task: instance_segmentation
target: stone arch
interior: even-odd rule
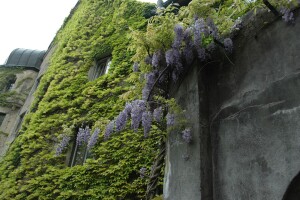
[[[282,199],[283,200],[299,200],[300,198],[300,171],[292,180],[288,186],[286,191]]]

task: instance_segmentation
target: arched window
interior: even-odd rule
[[[76,165],[82,165],[85,161],[89,155],[88,149],[87,146],[89,137],[91,133],[90,131],[91,131],[87,125],[85,128],[78,128],[78,130],[75,136],[71,146],[71,151],[69,155],[70,155],[68,159],[68,164],[71,168],[72,167]]]
[[[98,60],[95,62],[95,66],[91,67],[91,69],[89,71],[89,80],[94,80],[100,76],[101,76],[108,73],[109,68],[111,63],[111,56],[109,56]]]
[[[12,76],[8,76],[6,79],[6,81],[4,87],[3,89],[2,87],[2,92],[7,92],[13,89],[14,85],[16,81],[16,75],[10,75]]]

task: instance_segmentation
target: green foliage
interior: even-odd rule
[[[30,111],[25,117],[20,134],[11,146],[6,156],[0,164],[0,199],[105,199],[131,199],[144,199],[147,182],[139,177],[139,170],[143,167],[150,169],[154,159],[159,152],[158,148],[166,133],[156,123],[152,127],[149,138],[145,139],[141,130],[136,133],[128,129],[118,134],[113,134],[110,140],[104,141],[103,137],[105,126],[109,121],[114,119],[124,106],[126,101],[140,99],[143,79],[139,73],[131,73],[133,61],[140,62],[142,73],[148,72],[152,69],[143,62],[145,57],[161,49],[165,51],[170,48],[174,38],[173,27],[179,23],[186,27],[191,26],[196,15],[203,18],[211,17],[219,28],[221,34],[229,33],[235,20],[250,10],[262,7],[261,1],[233,0],[226,1],[218,0],[193,0],[188,7],[177,8],[175,4],[163,10],[158,15],[147,20],[151,15],[154,5],[137,2],[133,0],[81,0],[79,5],[75,9],[59,31],[54,42],[56,49],[47,72],[42,78],[35,94],[35,98]],[[70,168],[65,165],[65,155],[55,157],[55,146],[58,142],[62,133],[70,135],[75,134],[77,128],[82,125],[92,125],[92,129],[99,127],[101,131],[100,138],[85,164]],[[88,72],[96,60],[100,59],[108,55],[112,55],[112,61],[109,73],[92,81],[88,81]],[[176,114],[183,113],[173,100],[166,100],[160,97],[156,97],[157,101],[168,106],[170,112]],[[186,122],[183,117],[179,119],[179,130]],[[213,38],[205,38],[205,45]],[[3,79],[0,72],[0,87]]]
[[[144,30],[147,25],[147,18],[155,7],[150,4],[140,3],[133,0],[117,0],[113,1],[101,0],[96,1],[82,0],[76,9],[58,33],[54,42],[56,49],[47,72],[40,81],[31,110],[25,117],[20,136],[17,137],[0,165],[0,192],[0,199],[124,199],[144,199],[147,181],[140,178],[139,169],[143,167],[150,168],[154,159],[158,153],[159,140],[166,135],[154,126],[149,138],[145,139],[142,132],[135,133],[129,129],[119,134],[113,135],[111,140],[103,141],[103,133],[107,122],[115,117],[124,106],[126,101],[137,98],[135,91],[127,95],[133,84],[125,80],[132,70],[132,64],[131,57],[135,54],[134,50],[127,50],[131,40],[130,36],[131,30]],[[55,157],[55,146],[59,141],[62,133],[74,136],[77,128],[83,124],[101,128],[102,133],[85,164],[70,168],[65,165],[66,155]],[[94,61],[108,55],[112,55],[112,63],[108,74],[102,76],[92,81],[88,81],[88,70],[94,65]]]
[[[167,51],[171,47],[174,36],[174,26],[179,23],[185,27],[193,27],[196,17],[205,19],[210,18],[214,21],[219,31],[221,38],[231,32],[234,24],[237,19],[243,16],[250,11],[256,12],[257,9],[268,9],[261,0],[252,1],[248,0],[192,0],[188,6],[178,9],[178,4],[171,4],[166,8],[159,10],[159,14],[151,18],[147,27],[147,31],[145,33],[134,29],[132,36],[134,39],[130,49],[136,49],[136,53],[132,60],[141,63],[143,72],[146,72],[144,64],[144,58],[148,55],[153,55],[153,53],[159,50]],[[299,4],[296,0],[289,1],[285,0],[271,0],[271,2],[278,10],[284,6],[291,8],[293,8]],[[203,44],[207,45],[212,42],[212,37],[204,38]]]

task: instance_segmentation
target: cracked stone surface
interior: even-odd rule
[[[165,199],[187,200],[281,200],[292,180],[300,171],[300,49],[300,19],[298,16],[294,25],[290,25],[278,20],[258,30],[253,34],[241,34],[236,36],[234,40],[236,45],[234,53],[230,58],[234,65],[230,64],[225,55],[223,62],[208,67],[199,74],[200,65],[196,64],[186,77],[173,95],[189,114],[193,125],[193,135],[195,139],[190,147],[179,143],[175,146],[176,135],[169,135],[166,163],[165,189],[164,193]],[[188,162],[181,158],[184,152],[189,152],[190,156]],[[287,198],[283,200],[292,200],[292,198]]]
[[[281,200],[289,184],[300,170],[300,91],[300,70],[299,66],[300,58],[299,54],[300,46],[299,36],[300,32],[299,18],[293,27],[278,21],[258,32],[257,38],[248,39],[242,47],[237,47],[233,56],[234,65],[227,64],[214,70],[210,80],[210,120],[213,154],[213,195],[215,200]],[[237,42],[242,38],[237,38]]]

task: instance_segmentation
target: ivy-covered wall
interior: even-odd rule
[[[150,199],[154,194],[161,194],[161,176],[157,188],[153,194],[144,196],[154,191],[151,185],[154,177],[162,174],[164,151],[165,129],[175,138],[173,148],[183,143],[187,151],[182,152],[177,149],[173,152],[181,152],[174,156],[180,164],[176,171],[181,174],[181,168],[188,170],[189,176],[195,178],[193,168],[200,167],[201,178],[205,176],[205,181],[197,182],[196,187],[193,181],[189,182],[199,191],[193,194],[193,188],[184,191],[198,200],[200,191],[203,198],[212,193],[213,179],[205,182],[211,175],[202,172],[208,172],[212,162],[206,166],[197,153],[197,165],[183,165],[181,160],[190,162],[193,158],[189,154],[189,150],[195,142],[209,143],[209,137],[197,135],[202,124],[198,124],[197,113],[189,116],[189,111],[184,113],[170,96],[169,90],[186,76],[195,62],[199,63],[197,74],[214,64],[218,66],[231,61],[230,56],[234,48],[231,37],[243,28],[243,16],[250,11],[254,13],[261,9],[269,9],[277,17],[281,16],[289,25],[294,22],[293,9],[299,5],[298,1],[255,1],[241,0],[237,1],[209,0],[192,0],[187,7],[180,7],[175,3],[166,8],[158,8],[155,17],[151,18],[155,6],[130,0],[81,0],[65,22],[52,44],[55,48],[49,67],[41,80],[29,112],[26,116],[19,136],[11,146],[5,158],[0,164],[0,199]],[[87,157],[85,163],[69,167],[71,156],[80,143],[76,134],[80,135],[83,131],[90,133],[89,126],[95,134],[100,128],[100,136],[95,146],[80,156]],[[136,131],[130,130],[129,121],[124,131],[111,131],[112,127],[108,126],[116,118],[127,102],[136,100],[135,110],[131,112],[132,126]],[[106,57],[112,55],[109,72],[94,80],[89,80],[89,70]],[[175,179],[166,179],[167,192],[174,191],[179,192]],[[136,130],[142,117],[140,110],[142,110],[144,128],[150,131],[149,136],[145,138],[142,130]],[[152,112],[159,111],[159,120],[165,117],[159,124],[157,119],[151,126]],[[181,89],[189,93],[197,89],[192,83],[189,87]],[[200,152],[211,155],[210,149],[200,145]],[[166,177],[171,174],[171,166],[168,162]],[[174,199],[175,192],[166,198]],[[286,6],[283,10],[277,11],[280,6]],[[191,103],[188,110],[195,110]],[[180,185],[187,187],[187,180]],[[183,105],[187,105],[189,101],[182,101]],[[135,61],[133,73],[131,67]],[[191,116],[195,121],[188,121]],[[151,170],[154,159],[156,163]],[[198,98],[196,93],[192,99]],[[147,178],[142,179],[141,175]]]
[[[139,170],[143,167],[149,170],[154,159],[158,153],[161,137],[165,134],[154,127],[146,140],[142,131],[134,132],[129,129],[104,142],[103,134],[108,121],[113,119],[124,106],[127,101],[138,97],[134,90],[128,91],[133,88],[132,76],[138,76],[134,74],[128,77],[132,70],[133,63],[131,59],[134,53],[128,49],[131,39],[130,34],[132,30],[145,30],[148,18],[152,15],[155,6],[130,0],[117,0],[113,1],[105,0],[82,0],[73,14],[58,33],[54,41],[56,48],[47,71],[42,78],[35,94],[35,98],[29,113],[25,117],[20,134],[12,144],[6,156],[0,165],[0,192],[0,199],[144,199],[147,182],[140,177]],[[88,125],[93,129],[99,127],[101,131],[98,141],[84,164],[70,167],[65,164],[66,152],[59,156],[55,156],[55,150],[62,134],[68,132],[74,142],[79,127]],[[112,54],[112,62],[108,73],[92,81],[88,81],[88,72],[95,62],[108,54]]]

